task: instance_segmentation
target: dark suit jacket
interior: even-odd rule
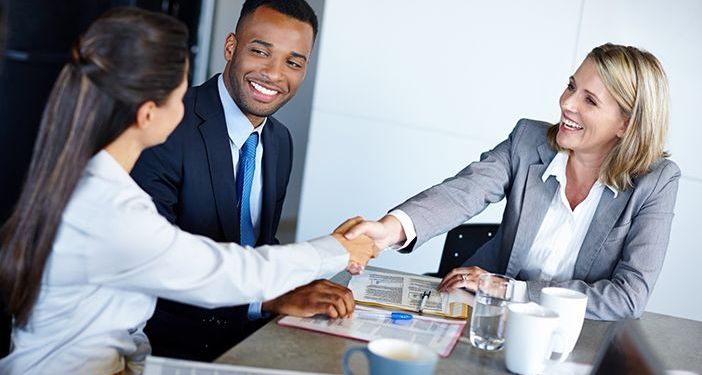
[[[218,92],[217,75],[202,85],[189,89],[184,98],[185,112],[184,118],[165,143],[144,151],[132,172],[132,176],[143,189],[151,195],[160,213],[183,230],[193,233],[207,236],[219,242],[239,242],[239,222],[236,204],[237,198],[233,163],[223,109]],[[262,162],[262,207],[258,245],[279,243],[275,236],[279,223],[292,165],[292,140],[288,130],[283,124],[269,116],[261,135],[264,152]],[[154,316],[147,326],[165,317],[164,308],[171,310],[168,319],[174,321],[173,311],[183,312],[179,318],[194,320],[227,321],[231,324],[244,326],[248,324],[247,313],[248,306],[207,310],[170,301],[159,300]],[[245,335],[234,334],[230,347]],[[160,341],[150,333],[151,342]],[[154,352],[158,354],[158,346],[154,344]]]

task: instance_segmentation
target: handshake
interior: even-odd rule
[[[378,221],[367,221],[360,217],[356,217],[348,219],[334,230],[332,236],[343,245],[350,255],[348,264],[346,270],[350,273],[354,275],[361,273],[370,259],[377,257],[379,251],[396,244],[402,243],[406,239],[404,231],[400,222],[397,218],[391,215],[387,215]]]

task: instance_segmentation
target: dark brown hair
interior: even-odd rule
[[[8,311],[14,315],[17,327],[26,325],[39,293],[43,272],[57,233],[63,211],[90,158],[114,140],[135,121],[137,110],[142,103],[152,100],[160,105],[183,81],[187,64],[187,28],[179,21],[169,16],[134,8],[116,8],[107,12],[88,28],[72,51],[72,61],[64,66],[52,90],[44,111],[27,178],[17,205],[1,231],[0,270],[0,284]]]

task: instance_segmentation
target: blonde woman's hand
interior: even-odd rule
[[[477,290],[478,280],[481,275],[489,272],[482,269],[482,268],[475,266],[470,267],[461,267],[451,270],[442,280],[439,286],[439,292],[449,292],[455,289],[462,287],[472,291]]]

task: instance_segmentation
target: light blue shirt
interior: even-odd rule
[[[259,134],[259,140],[261,140],[262,130],[266,123],[267,119],[258,127],[254,128],[250,121],[242,112],[229,94],[224,83],[222,75],[218,76],[218,89],[220,100],[223,106],[233,165],[232,165],[235,179],[238,171],[239,153],[244,143],[251,133],[256,132]],[[250,209],[255,238],[258,238],[260,234],[260,222],[262,202],[262,168],[263,142],[259,141],[256,150],[256,165],[254,173],[254,178],[252,182],[250,198]],[[264,317],[261,308],[262,303],[260,301],[249,304],[248,319],[255,320]]]

